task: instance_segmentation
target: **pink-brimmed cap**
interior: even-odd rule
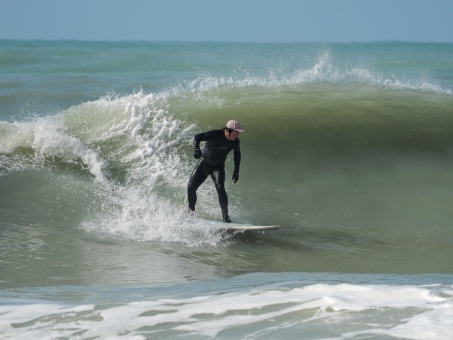
[[[231,120],[227,122],[226,126],[228,129],[232,129],[240,132],[244,132],[245,130],[241,128],[241,126],[239,122],[235,120]]]

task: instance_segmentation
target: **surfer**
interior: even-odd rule
[[[189,212],[194,212],[197,199],[196,191],[199,187],[206,179],[210,174],[215,185],[219,198],[219,202],[222,212],[223,221],[229,223],[231,222],[228,212],[228,197],[224,187],[225,179],[225,163],[228,153],[234,149],[234,169],[232,179],[235,184],[239,178],[239,170],[241,159],[240,142],[238,137],[240,132],[244,131],[238,121],[234,120],[230,120],[222,129],[214,130],[200,133],[194,136],[194,157],[199,160],[189,180],[187,188],[189,207]],[[200,150],[200,142],[204,141],[204,148]]]

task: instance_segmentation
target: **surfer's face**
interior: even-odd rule
[[[229,140],[233,141],[236,140],[239,135],[239,131],[233,130],[231,131],[233,132],[229,132],[229,130],[225,130],[225,137]]]

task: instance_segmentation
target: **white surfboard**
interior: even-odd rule
[[[280,228],[281,227],[277,225],[261,226],[253,225],[249,225],[233,223],[225,223],[225,226],[220,227],[223,228],[221,229],[240,231],[245,231],[249,230],[254,231],[262,231],[276,229]]]
[[[282,226],[276,225],[266,225],[268,226],[260,225],[243,224],[239,223],[229,223],[214,221],[209,221],[209,223],[213,225],[216,229],[222,230],[237,231],[263,231],[277,229],[281,227]]]

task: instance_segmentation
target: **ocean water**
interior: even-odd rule
[[[384,43],[324,44],[142,43],[5,41],[0,41],[0,339],[91,339],[95,338],[166,339],[183,338],[198,339],[453,339],[453,44]],[[231,219],[240,223],[282,225],[280,229],[266,232],[222,233],[208,222],[221,219],[215,188],[209,179],[200,187],[196,216],[187,215],[186,184],[196,161],[193,157],[192,136],[198,132],[222,127],[229,119],[238,119],[247,131],[240,136],[242,155],[240,179],[235,185],[230,180],[233,168],[231,155],[226,166]]]

